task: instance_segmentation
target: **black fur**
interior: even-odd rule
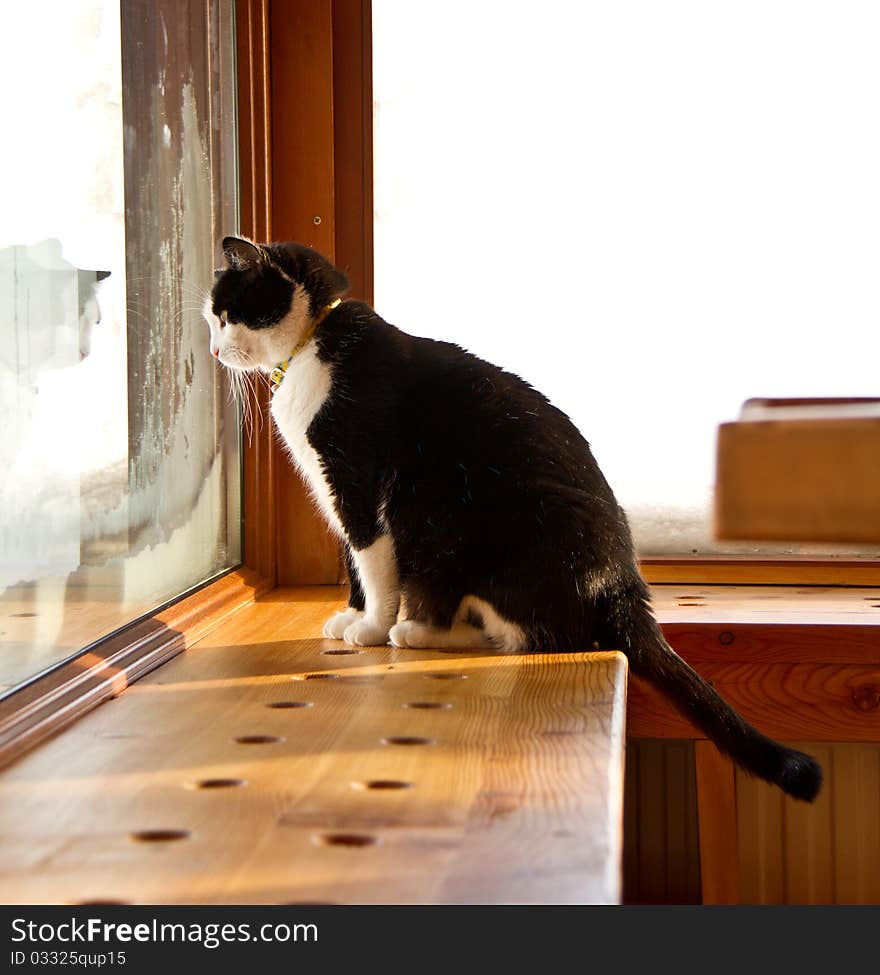
[[[813,800],[821,787],[822,771],[814,759],[765,738],[749,725],[668,646],[650,610],[648,590],[637,569],[628,523],[583,438],[567,416],[521,379],[448,343],[413,337],[385,322],[366,304],[349,299],[328,315],[316,333],[318,356],[332,367],[332,390],[306,433],[324,467],[349,544],[360,551],[387,529],[392,535],[409,617],[448,628],[465,594],[484,599],[527,634],[527,650],[580,651],[599,646],[623,650],[633,672],[648,679],[740,766],[800,799]],[[256,266],[235,267],[216,280],[213,304],[255,328],[267,327],[284,315],[285,281],[275,268],[308,287],[314,312],[345,288],[342,273],[308,248],[288,244],[260,246],[266,258]],[[351,605],[363,608],[363,595],[350,557]]]
[[[226,270],[217,272],[212,293],[212,307],[215,314],[225,312],[228,321],[243,323],[254,330],[275,326],[290,311],[294,282],[304,284],[309,294],[311,315],[315,315],[333,298],[348,291],[348,281],[343,273],[331,265],[318,252],[299,244],[279,244],[257,245],[239,238],[228,237],[223,240],[223,250],[229,266]]]

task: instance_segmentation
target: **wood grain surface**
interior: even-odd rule
[[[778,739],[802,739],[828,741],[880,741],[880,666],[861,666],[733,663],[729,664],[700,664],[699,671],[727,701],[763,733]],[[704,734],[679,714],[651,687],[637,678],[632,678],[629,690],[627,734],[639,737],[705,738]]]
[[[742,585],[809,586],[880,586],[880,560],[869,558],[843,558],[836,555],[825,559],[800,557],[772,558],[745,558],[741,556],[692,557],[645,556],[639,560],[640,572],[650,584]]]
[[[652,587],[654,608],[668,640],[675,650],[716,687],[726,699],[763,732],[776,738],[830,741],[880,741],[880,590],[873,588],[777,587],[685,587],[669,585]],[[633,677],[629,687],[627,734],[633,737],[703,738],[703,734],[679,714],[651,686]]]
[[[620,653],[501,655],[482,652],[400,651],[387,646],[344,655],[342,643],[315,638],[325,617],[343,603],[337,586],[275,591],[239,611],[195,646],[0,774],[0,900],[9,904],[109,900],[143,903],[609,903],[619,900],[624,715],[626,664]]]
[[[695,742],[695,753],[699,830],[702,900],[704,904],[735,904],[739,902],[740,888],[737,842],[736,794],[734,767],[730,759],[720,753],[713,743],[705,740]]]
[[[826,769],[826,784],[815,805],[796,802],[762,782],[737,772],[736,779],[739,859],[741,880],[741,899],[744,903],[843,904],[877,905],[880,901],[880,744],[825,744],[793,742],[794,747],[811,750]]]

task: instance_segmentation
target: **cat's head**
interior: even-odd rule
[[[270,369],[289,356],[324,307],[347,291],[348,283],[346,276],[315,250],[296,243],[257,244],[239,237],[226,237],[222,244],[226,267],[216,271],[210,297],[206,300],[203,313],[210,327],[210,351],[226,366],[237,370]]]

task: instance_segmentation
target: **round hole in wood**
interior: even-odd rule
[[[683,595],[676,598],[679,600],[704,600],[706,597],[699,595]]]
[[[433,739],[417,736],[391,736],[382,739],[382,743],[388,745],[413,746],[430,745],[434,743]]]
[[[236,742],[245,745],[253,745],[274,743],[283,742],[284,738],[279,736],[267,735],[247,735],[234,738]]]
[[[377,844],[379,842],[377,837],[368,834],[352,833],[328,833],[315,837],[315,842],[321,845],[331,846],[352,847],[364,847]]]
[[[880,603],[876,604],[870,604],[871,606],[871,608],[880,608]]]
[[[452,704],[444,702],[419,701],[404,703],[403,708],[418,709],[423,709],[427,710],[432,709],[452,709]]]
[[[468,679],[466,674],[446,672],[441,672],[439,673],[435,673],[424,675],[430,679],[443,680],[459,680]]]
[[[294,709],[312,707],[312,702],[294,701],[277,701],[266,704],[267,707],[275,709]]]
[[[693,602],[679,602],[677,605],[680,607],[702,607],[703,603]]]
[[[241,787],[246,785],[246,781],[242,779],[230,778],[211,778],[198,781],[195,786],[199,789],[210,790],[217,789]]]
[[[336,673],[326,673],[321,672],[317,673],[310,673],[302,675],[298,675],[294,676],[293,680],[303,680],[307,681],[312,680],[319,680],[338,679],[340,675]]]
[[[353,787],[360,790],[374,790],[379,791],[390,790],[405,790],[413,787],[413,783],[401,780],[383,779],[375,779],[365,781],[352,783]]]
[[[130,834],[130,838],[135,841],[142,842],[169,842],[182,840],[187,838],[191,835],[188,831],[179,829],[152,829],[134,832]]]
[[[364,653],[364,651],[351,648],[343,648],[339,649],[330,649],[321,651],[322,655],[355,655]]]
[[[36,618],[39,614],[32,612],[20,612],[22,613],[11,614],[10,618]]]

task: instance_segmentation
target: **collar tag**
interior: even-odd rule
[[[290,354],[286,360],[277,364],[270,373],[269,377],[273,393],[277,391],[283,381],[290,363],[297,354],[309,341],[317,328],[324,320],[341,302],[342,298],[337,298],[323,308],[303,337]]]

